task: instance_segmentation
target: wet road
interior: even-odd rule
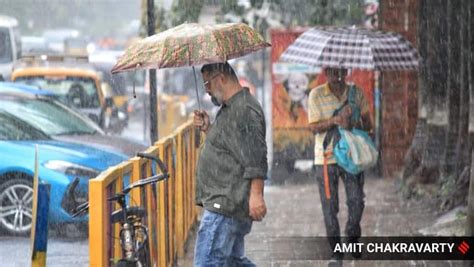
[[[73,238],[69,239],[63,238],[53,237],[48,240],[47,263],[47,267],[54,266],[60,267],[67,266],[73,266],[77,267],[88,266],[89,262],[88,240],[84,238]],[[22,267],[31,265],[31,248],[30,239],[27,237],[14,237],[0,236],[0,266],[5,267]]]
[[[315,240],[325,234],[317,187],[309,182],[301,184],[275,185],[266,186],[265,195],[268,211],[265,221],[254,224],[252,233],[246,238],[246,253],[259,267],[288,266],[326,266],[326,261],[318,260],[315,253]],[[420,203],[404,203],[397,193],[392,179],[384,179],[372,178],[366,180],[365,190],[366,194],[366,206],[361,225],[365,236],[409,236],[420,235],[420,231],[435,221],[435,213],[424,205]],[[61,238],[53,233],[48,242],[47,266],[88,266],[88,240],[84,238]],[[30,260],[30,243],[29,238],[24,238],[0,236],[0,266],[29,266]],[[432,262],[428,261],[354,261],[348,256],[344,266],[465,266],[469,266],[465,262],[445,261]],[[194,248],[194,240],[190,240],[185,257],[180,260],[178,266],[185,267],[191,267]],[[344,189],[340,186],[340,213],[341,225],[347,220]]]

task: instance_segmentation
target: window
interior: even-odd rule
[[[33,85],[52,92],[56,94],[60,100],[69,106],[73,106],[79,108],[96,108],[100,107],[98,92],[95,81],[91,78],[83,77],[72,77],[50,76],[31,76],[27,77],[18,77],[14,82],[22,82],[29,85]]]
[[[13,61],[11,42],[8,28],[0,28],[0,63],[5,63]]]
[[[49,139],[47,135],[46,135],[39,130],[34,128],[25,122],[19,119],[14,117],[9,114],[4,112],[0,112],[0,140],[16,141],[29,140],[42,140]]]
[[[63,105],[48,99],[36,99],[10,98],[6,99],[0,100],[0,109],[3,112],[9,113],[13,116],[16,114],[21,114],[21,119],[48,135],[94,134],[101,131],[93,122],[82,117]]]

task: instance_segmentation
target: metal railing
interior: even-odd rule
[[[136,188],[131,191],[130,205],[143,206],[147,211],[147,217],[146,221],[149,232],[150,250],[152,265],[161,266],[173,266],[178,256],[184,255],[184,246],[191,228],[196,221],[197,209],[194,203],[195,174],[194,170],[197,157],[197,150],[194,145],[194,138],[192,121],[188,121],[177,129],[173,134],[159,140],[145,152],[159,156],[168,167],[170,178],[159,183],[155,186],[150,185],[142,189]],[[153,166],[151,160],[135,157],[107,170],[89,182],[89,244],[90,266],[109,266],[122,257],[119,241],[119,225],[111,225],[110,214],[120,207],[107,201],[107,198],[123,189],[124,183],[130,183],[151,175]]]

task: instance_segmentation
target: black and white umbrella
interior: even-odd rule
[[[404,70],[417,69],[419,56],[415,48],[399,34],[391,32],[385,32],[354,28],[316,27],[308,30],[298,37],[294,43],[290,45],[280,57],[280,61],[282,61],[305,64],[318,67],[328,67],[354,69],[377,70]]]

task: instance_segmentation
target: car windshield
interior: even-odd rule
[[[12,56],[11,41],[9,37],[8,30],[7,28],[0,27],[0,63],[11,62],[12,60]]]
[[[61,101],[69,105],[78,108],[96,108],[100,107],[98,92],[95,81],[91,78],[63,76],[29,76],[27,77],[18,77],[14,82],[19,82],[40,87],[40,88],[48,90],[55,93]]]
[[[21,114],[21,119],[50,136],[58,135],[87,134],[104,133],[93,122],[67,107],[55,101],[44,98],[24,98],[17,97],[13,98],[0,99],[0,110],[11,114],[17,116],[16,114]]]
[[[40,130],[33,127],[24,121],[6,112],[0,111],[0,140],[7,141],[39,140],[44,140],[51,139],[47,135]]]

